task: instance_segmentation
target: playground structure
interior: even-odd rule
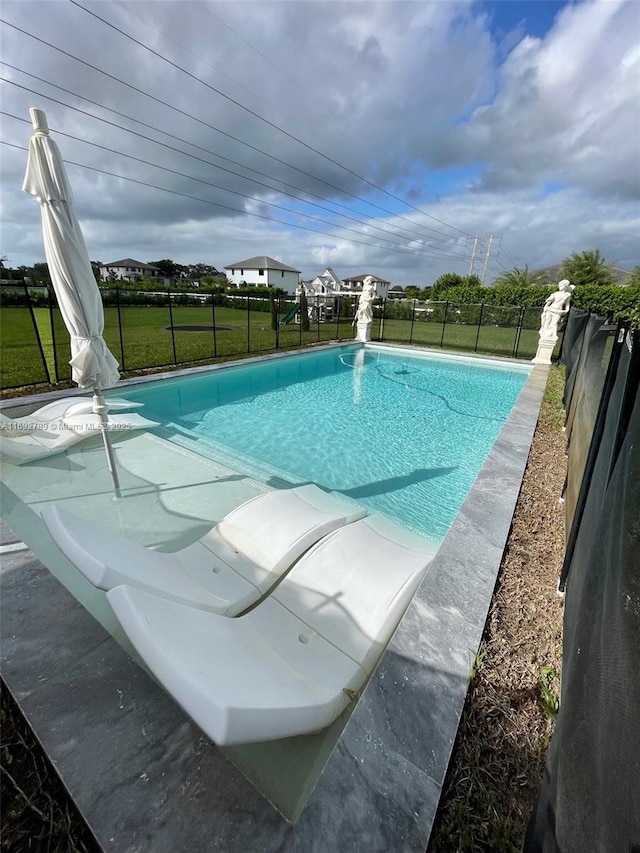
[[[313,297],[307,297],[307,309],[310,322],[317,323],[330,322],[334,320],[339,310],[338,305],[338,297],[341,295],[347,295],[352,296],[352,294],[329,294],[325,295],[317,295]],[[298,300],[290,309],[281,320],[281,325],[288,325],[293,322],[300,323],[300,304]]]

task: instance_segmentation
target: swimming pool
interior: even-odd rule
[[[396,520],[408,528],[439,541],[446,534],[529,375],[529,366],[484,360],[350,346],[305,353],[137,387],[125,396],[145,404],[145,415],[164,424],[166,436],[207,456],[231,458],[267,482],[271,476],[297,483],[309,481],[353,499]]]
[[[69,758],[74,768],[69,782],[84,796],[88,786],[101,785],[101,804],[125,788],[113,782],[127,777],[126,798],[151,833],[164,824],[173,791],[183,789],[186,780],[209,779],[201,793],[206,796],[207,815],[237,838],[239,809],[256,837],[270,834],[280,819],[255,797],[255,785],[289,820],[297,822],[295,836],[323,837],[329,826],[349,826],[362,842],[374,827],[396,827],[406,842],[405,826],[422,837],[433,802],[429,792],[442,781],[468,683],[468,672],[481,636],[534,427],[546,373],[526,364],[435,354],[440,385],[426,394],[441,397],[440,411],[458,407],[469,416],[467,397],[452,391],[465,383],[445,370],[444,363],[499,371],[495,382],[509,384],[508,373],[517,372],[525,386],[508,418],[508,394],[493,412],[486,412],[491,395],[482,384],[474,397],[486,411],[475,411],[475,420],[506,418],[505,428],[494,422],[497,438],[415,599],[348,723],[346,714],[318,735],[219,750],[212,747],[143,679],[134,703],[129,701],[131,671],[123,683],[117,648],[89,620],[80,626],[71,604],[55,603],[56,620],[31,615],[51,612],[53,592],[42,577],[17,594],[18,629],[7,619],[5,644],[14,672],[16,659],[24,658],[25,697],[35,697],[32,652],[39,660],[43,649],[71,665],[72,702],[47,702],[46,708],[60,708],[64,718],[45,721],[43,732],[52,739],[58,767]],[[340,412],[363,411],[362,397],[379,382],[400,384],[397,399],[413,401],[425,393],[426,364],[414,350],[388,347],[331,346],[299,355],[281,354],[246,363],[197,368],[183,378],[173,375],[124,381],[110,393],[142,400],[149,418],[156,405],[168,424],[160,430],[113,437],[124,499],[115,502],[100,437],[90,438],[63,454],[20,468],[7,464],[0,494],[3,517],[46,566],[104,626],[127,647],[102,592],[94,588],[54,549],[38,513],[53,501],[126,537],[161,550],[175,550],[197,540],[218,519],[245,500],[270,488],[309,478],[279,467],[258,448],[254,457],[234,435],[205,436],[197,430],[197,413],[219,409],[222,415],[273,392],[284,402],[289,395],[268,383],[286,379],[295,402],[303,386],[336,374],[347,390]],[[366,434],[382,456],[395,444],[407,444],[411,452],[403,474],[387,474],[387,481],[425,466],[415,424],[393,443],[389,423],[401,419],[396,411],[376,410]],[[96,781],[92,756],[77,774],[77,749],[70,750],[66,731],[93,756],[95,743],[94,718],[127,732],[123,740],[111,738],[115,771]],[[169,763],[141,786],[137,776],[157,763],[159,744],[181,742],[168,750]],[[332,442],[334,464],[338,435],[318,429],[312,420],[306,447]],[[356,498],[362,503],[403,490],[399,481],[373,493]],[[22,398],[9,414],[26,414],[38,406],[34,398]],[[440,444],[463,445],[475,431],[468,427],[464,439],[448,438],[438,429]],[[250,780],[243,789],[227,758]],[[388,370],[376,356],[385,353],[395,357]],[[145,734],[166,721],[166,728],[149,740]],[[323,394],[319,420],[334,395]],[[255,429],[267,433],[267,421],[256,418]],[[93,648],[101,650],[98,682]],[[167,391],[174,398],[173,409],[161,401]],[[343,486],[363,490],[370,479]],[[135,799],[153,790],[153,802]],[[172,835],[183,808],[170,821]],[[285,423],[284,442],[296,421]],[[193,738],[193,748],[184,748],[184,737]],[[207,760],[216,769],[207,777]],[[33,633],[50,630],[54,637]]]

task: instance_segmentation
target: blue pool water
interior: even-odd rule
[[[145,416],[168,425],[167,434],[194,439],[199,452],[214,454],[217,449],[255,464],[267,476],[277,474],[295,482],[312,481],[329,490],[345,494],[372,509],[379,510],[407,527],[439,541],[447,532],[531,371],[526,365],[442,356],[425,356],[412,353],[350,346],[262,361],[132,388],[125,396],[145,403]]]

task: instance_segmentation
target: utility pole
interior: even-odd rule
[[[478,237],[476,234],[474,241],[469,271],[468,275],[470,276],[473,272],[478,242]]]
[[[485,284],[486,275],[489,262],[494,235],[490,234],[489,241],[483,270],[482,277],[482,284]]]

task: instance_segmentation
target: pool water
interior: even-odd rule
[[[41,508],[54,502],[131,540],[167,552],[192,544],[230,510],[267,489],[310,480],[362,503],[437,541],[445,535],[532,370],[527,364],[445,354],[423,355],[403,348],[350,344],[199,370],[189,375],[122,383],[107,394],[143,402],[145,417],[163,423],[162,428],[113,437],[124,499],[116,502],[100,437],[91,437],[64,453],[32,465],[6,466],[0,486],[2,518],[109,632],[134,655],[103,593],[91,585],[56,549],[40,517]],[[348,708],[329,728],[311,735],[223,749],[224,753],[289,820],[295,821],[333,750],[352,710]],[[449,624],[449,605],[433,610],[430,625]]]
[[[441,540],[451,525],[531,371],[527,365],[458,357],[417,355],[409,352],[349,346],[267,360],[136,387],[123,396],[145,403],[145,416],[166,424],[176,441],[190,439],[199,452],[213,456],[221,450],[258,468],[265,478],[276,475],[297,483],[310,481],[351,498],[430,538]]]

